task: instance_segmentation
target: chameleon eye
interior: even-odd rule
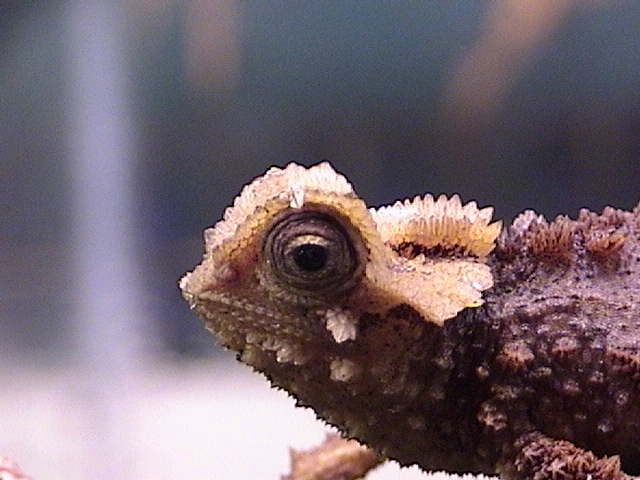
[[[324,243],[321,238],[316,239],[310,238],[309,240],[305,239],[301,244],[294,247],[291,251],[291,255],[294,261],[301,271],[312,272],[320,270],[326,267],[330,251],[329,246]]]
[[[276,219],[267,234],[263,246],[263,255],[274,279],[290,288],[301,290],[313,296],[320,296],[330,293],[334,294],[344,291],[352,286],[357,275],[359,259],[353,240],[343,225],[333,217],[325,213],[313,211],[297,211]]]

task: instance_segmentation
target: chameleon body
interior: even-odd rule
[[[377,209],[368,209],[346,180],[325,163],[308,168],[292,164],[283,169],[274,168],[245,187],[219,223],[205,232],[205,254],[201,263],[181,280],[181,289],[191,307],[224,346],[238,353],[238,359],[264,374],[274,387],[283,389],[349,438],[355,438],[376,453],[405,465],[417,464],[426,471],[493,474],[508,480],[577,479],[629,479],[640,473],[640,207],[628,212],[607,208],[599,215],[583,210],[575,221],[563,216],[550,222],[528,210],[503,229],[499,222],[491,223],[492,209],[461,203],[459,197],[420,197]]]

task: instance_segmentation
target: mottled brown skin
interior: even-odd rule
[[[503,231],[487,261],[494,278],[494,286],[484,292],[484,305],[465,309],[441,325],[427,320],[410,305],[400,303],[373,310],[361,294],[341,293],[304,301],[263,290],[254,278],[264,260],[259,252],[229,265],[212,264],[210,253],[190,278],[183,279],[182,288],[193,309],[224,346],[238,352],[238,358],[266,375],[271,384],[292,394],[299,405],[313,408],[319,417],[385,456],[406,465],[417,464],[426,471],[496,474],[508,480],[581,479],[623,480],[640,474],[640,208],[630,213],[607,208],[601,216],[583,210],[576,221],[561,217],[550,224],[528,211]],[[356,338],[337,342],[318,311],[324,304],[358,313]],[[297,351],[294,361],[280,358],[274,340],[283,339]],[[220,290],[228,297],[245,302],[250,308],[219,304]],[[336,368],[336,362],[350,366],[346,369]]]
[[[502,236],[494,253],[492,262],[497,282],[488,295],[482,322],[490,322],[498,335],[493,345],[489,367],[492,395],[480,405],[492,422],[484,421],[487,437],[531,451],[536,448],[541,449],[527,465],[546,463],[541,456],[553,448],[567,450],[571,444],[550,439],[560,439],[600,456],[620,455],[623,469],[630,474],[640,475],[640,211],[638,206],[632,213],[606,208],[602,216],[583,210],[575,222],[562,216],[549,225],[535,222],[526,229],[511,226]],[[611,461],[601,461],[594,469],[594,478],[626,478],[617,472]],[[573,455],[587,466],[598,463],[587,453]],[[514,455],[522,464],[524,455],[515,449],[505,457],[508,462]],[[538,433],[525,436],[528,444],[522,439],[512,440],[528,431]],[[539,478],[515,473],[511,471],[513,478]]]

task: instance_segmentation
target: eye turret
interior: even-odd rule
[[[308,297],[322,297],[343,293],[350,289],[362,275],[365,257],[361,253],[365,250],[361,240],[349,232],[349,228],[338,219],[328,213],[310,210],[287,212],[275,218],[265,237],[262,248],[262,252],[269,278],[275,281],[284,289],[294,289]]]

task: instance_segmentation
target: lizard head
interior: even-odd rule
[[[425,321],[440,325],[466,307],[476,307],[482,303],[482,291],[493,285],[490,270],[483,262],[500,230],[500,223],[490,223],[492,208],[478,209],[474,202],[463,206],[458,197],[423,197],[374,210],[369,210],[344,177],[336,173],[327,162],[308,168],[292,164],[283,169],[275,168],[246,186],[214,227],[205,231],[205,252],[203,262],[181,280],[180,286],[190,305],[225,346],[241,353],[244,361],[254,364],[269,350],[279,362],[305,363],[313,350],[327,351],[332,345],[355,342],[366,318],[382,318],[398,306],[408,308]]]

